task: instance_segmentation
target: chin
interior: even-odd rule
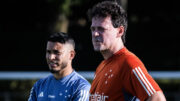
[[[94,47],[94,51],[104,51],[105,49],[101,47]]]
[[[53,73],[59,73],[60,70],[50,69],[50,72]]]
[[[94,48],[94,51],[102,51],[98,48]]]
[[[93,47],[95,51],[99,51],[100,50],[100,46],[95,46],[97,45],[93,46]]]

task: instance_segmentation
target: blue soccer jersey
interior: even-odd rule
[[[38,80],[34,85],[31,90],[31,92],[28,101],[89,101],[89,97],[90,83],[86,80],[80,75],[77,72],[73,71],[72,73],[58,80],[55,79],[53,75],[51,75],[46,78]]]

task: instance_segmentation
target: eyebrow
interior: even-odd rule
[[[57,50],[53,50],[53,53],[61,53],[61,52]]]
[[[47,52],[51,53],[49,52],[58,53],[62,53],[60,51],[56,50],[48,50],[47,48],[46,52]]]

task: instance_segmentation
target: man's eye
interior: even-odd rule
[[[61,55],[63,53],[59,52],[54,52],[54,54]]]
[[[51,52],[47,50],[46,53],[50,53]]]
[[[92,32],[93,31],[96,29],[93,27],[90,28]]]
[[[97,28],[99,29],[99,31],[103,32],[105,29],[101,27]]]

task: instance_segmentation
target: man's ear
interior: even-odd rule
[[[76,54],[74,50],[70,51],[70,59],[73,60],[75,56],[75,54]]]
[[[124,33],[124,26],[120,26],[118,29],[118,32],[117,37],[121,37]]]

